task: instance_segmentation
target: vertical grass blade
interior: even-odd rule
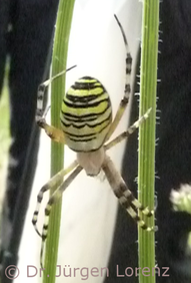
[[[140,104],[139,115],[141,116],[150,108],[152,108],[149,119],[139,128],[139,152],[138,175],[138,193],[139,201],[152,209],[154,208],[154,198],[155,176],[155,134],[156,112],[156,100],[157,78],[158,41],[159,15],[159,0],[143,0],[143,11],[142,34],[141,71],[140,94]],[[152,270],[155,266],[155,237],[154,233],[145,232],[140,227],[138,232],[139,254],[139,267],[141,268],[139,271],[139,282],[144,283],[144,282],[151,283],[155,283],[155,276],[152,276]],[[154,219],[150,219],[149,226],[154,226]]]
[[[55,34],[53,51],[52,68],[52,76],[57,74],[66,68],[68,47],[69,37],[73,11],[75,0],[60,0],[58,9]],[[61,209],[61,200],[52,208],[49,223],[49,231],[46,246],[44,266],[45,269],[43,279],[43,283],[49,282],[54,283],[56,270],[58,249],[60,227]],[[51,90],[51,124],[59,128],[60,128],[60,112],[62,100],[63,96],[65,92],[65,75],[52,82]],[[55,175],[63,166],[64,150],[63,145],[52,142],[51,145],[51,176]],[[51,194],[54,192],[52,190]]]

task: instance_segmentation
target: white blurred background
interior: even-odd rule
[[[142,4],[137,0],[76,0],[73,17],[69,48],[68,61],[68,67],[77,64],[77,68],[67,73],[67,88],[78,78],[82,76],[89,75],[95,77],[100,80],[110,94],[113,108],[113,114],[115,115],[116,110],[123,95],[125,80],[125,48],[122,36],[119,28],[113,16],[115,12],[125,31],[133,60],[133,73],[135,68],[135,60],[141,35],[141,14]],[[100,271],[101,267],[107,266],[112,240],[116,214],[117,210],[117,201],[105,179],[87,177],[83,171],[67,190],[64,194],[62,208],[62,214],[58,263],[62,268],[66,265],[70,265],[70,268],[97,267]],[[19,255],[19,263],[20,275],[16,280],[26,282],[30,281],[37,282],[42,280],[39,273],[32,278],[27,277],[27,265],[32,265],[39,267],[40,248],[41,240],[34,230],[31,221],[36,204],[36,196],[41,187],[45,184],[50,177],[50,140],[42,131],[37,168],[29,207],[26,219]],[[120,171],[125,142],[123,142],[110,151],[109,154],[117,167]],[[81,277],[79,273],[79,276],[66,278],[62,275],[58,277],[56,282],[68,282],[72,283],[81,282]],[[127,110],[115,134],[119,133],[127,128],[128,120],[128,110]],[[65,166],[73,161],[76,155],[65,146]],[[90,276],[85,282],[98,283],[103,282],[103,277],[94,277]],[[38,225],[41,227],[43,223],[43,214]],[[42,211],[44,211],[45,201],[42,205]]]

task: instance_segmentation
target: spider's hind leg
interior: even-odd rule
[[[152,109],[151,108],[147,110],[147,112],[131,125],[127,130],[123,132],[119,135],[104,145],[105,150],[108,150],[122,141],[126,138],[126,139],[132,134],[144,123],[146,119],[148,119],[150,113]]]
[[[63,143],[64,145],[65,141],[65,137],[63,131],[51,125],[50,125],[46,122],[45,118],[39,118],[39,120],[37,120],[37,123],[39,127],[43,128],[48,136],[54,141],[59,143]]]
[[[40,84],[38,88],[37,97],[37,101],[36,120],[38,126],[44,129],[46,133],[53,141],[61,143],[65,143],[64,133],[59,129],[55,127],[48,124],[47,123],[45,118],[48,110],[51,107],[47,107],[44,111],[44,102],[45,92],[47,88],[50,84],[53,81],[63,75],[68,71],[77,66],[75,65],[61,72]]]
[[[131,86],[130,82],[131,78],[132,60],[131,54],[129,48],[124,30],[116,15],[114,15],[121,32],[125,46],[126,52],[126,57],[125,61],[126,67],[125,66],[126,79],[125,84],[124,93],[117,110],[116,114],[108,132],[106,140],[109,140],[111,136],[114,132],[118,125],[121,119],[128,104],[131,92]]]
[[[55,127],[48,124],[47,125],[46,119],[46,115],[48,111],[49,107],[45,110],[44,109],[44,99],[46,87],[47,87],[51,80],[47,80],[39,86],[38,90],[37,99],[37,100],[36,121],[38,126],[45,130],[46,134],[53,140],[57,142],[63,143],[65,142],[64,135],[64,134],[60,129],[56,128]]]

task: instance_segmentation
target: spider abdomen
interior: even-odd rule
[[[60,116],[62,128],[64,132],[66,140],[66,144],[73,150],[78,152],[81,151],[83,152],[94,151],[98,149],[102,146],[104,142],[110,126],[112,121],[112,112],[110,99],[108,94],[106,90],[102,84],[96,79],[91,77],[86,77],[81,78],[74,83],[69,89],[63,99],[61,112]]]

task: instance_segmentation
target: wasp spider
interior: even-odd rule
[[[37,114],[36,119],[39,126],[44,129],[48,136],[53,140],[68,145],[71,149],[77,153],[77,158],[67,169],[63,169],[50,179],[41,189],[37,197],[37,206],[33,216],[32,222],[38,234],[42,237],[41,256],[41,267],[43,257],[44,243],[47,237],[48,229],[48,221],[52,206],[74,179],[84,169],[89,176],[97,176],[102,169],[113,191],[120,203],[130,215],[141,227],[147,231],[154,231],[154,227],[148,227],[138,214],[137,211],[140,211],[149,218],[153,215],[153,211],[144,206],[136,199],[128,188],[106,152],[109,149],[133,133],[149,116],[150,109],[138,120],[125,131],[111,141],[109,141],[117,126],[124,112],[128,103],[131,90],[130,85],[130,79],[132,60],[124,31],[116,15],[114,15],[122,34],[126,49],[126,81],[124,95],[120,103],[114,120],[112,120],[112,109],[109,95],[103,85],[97,79],[87,76],[78,79],[69,89],[63,99],[60,115],[62,130],[58,129],[53,126],[47,124],[43,110],[43,103],[44,91],[48,84],[54,79],[69,70],[64,71],[39,86],[37,109]],[[37,228],[37,223],[40,205],[44,193],[56,185],[59,181],[62,182],[55,192],[50,197],[45,209],[45,220],[41,235]],[[63,177],[70,172],[70,175],[63,181]]]

